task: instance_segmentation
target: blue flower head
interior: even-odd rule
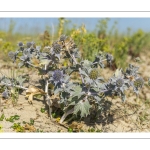
[[[64,42],[66,40],[67,36],[65,35],[61,35],[60,37],[60,41]]]
[[[13,62],[17,61],[16,60],[16,53],[11,51],[8,53],[8,55]]]
[[[124,82],[125,81],[121,78],[118,78],[116,81],[116,86],[119,88],[123,86]]]
[[[26,48],[30,48],[32,46],[32,42],[27,42],[26,46],[28,47]]]
[[[2,98],[4,99],[8,99],[9,97],[9,93],[7,89],[2,93]]]
[[[52,74],[52,78],[51,76],[50,81],[52,81],[56,86],[58,83],[62,83],[64,78],[64,76],[63,71],[59,70],[55,70]]]
[[[108,63],[111,64],[113,60],[113,56],[110,54],[106,54],[106,58]]]
[[[21,42],[19,42],[18,45],[19,47],[23,47],[25,45]]]
[[[142,77],[137,77],[132,81],[130,83],[133,88],[134,91],[138,96],[139,90],[140,89],[143,87],[144,83],[144,81]]]
[[[60,59],[60,55],[62,48],[62,46],[60,44],[56,43],[54,43],[52,49],[51,47],[51,51],[50,51],[52,55],[54,55]]]

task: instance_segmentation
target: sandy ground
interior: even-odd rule
[[[68,126],[72,127],[77,132],[81,131],[84,132],[89,132],[89,129],[93,128],[94,131],[105,132],[150,132],[150,96],[149,87],[145,85],[140,93],[139,98],[136,98],[135,94],[127,92],[127,100],[123,104],[119,97],[114,99],[108,98],[106,104],[109,108],[94,121],[88,117],[83,120],[79,121],[75,121],[69,124],[64,123],[64,125],[60,125],[57,120],[59,118],[53,118],[52,120],[48,117],[47,108],[45,108],[45,105],[43,98],[38,99],[34,99],[33,104],[29,104],[25,97],[25,91],[19,97],[17,104],[14,106],[11,99],[6,101],[7,100],[1,100],[1,105],[0,118],[3,113],[5,117],[0,123],[0,132],[18,132],[11,127],[16,123],[19,123],[25,129],[24,132],[68,132]],[[150,59],[149,61],[150,54],[148,53],[145,54],[143,53],[140,58],[141,58],[141,63],[139,64],[141,73],[146,82],[149,76],[150,70]],[[3,61],[1,64],[1,72],[9,73],[10,68],[7,67]],[[106,79],[114,73],[108,69],[102,72],[102,74]],[[14,115],[18,115],[19,119],[12,122],[6,120],[5,118],[9,118]],[[32,82],[36,82],[36,73],[31,71],[32,78]],[[41,107],[47,110],[43,113],[41,112]],[[34,120],[34,124],[30,125],[30,119]]]

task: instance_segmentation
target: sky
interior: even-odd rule
[[[43,32],[45,29],[46,25],[53,26],[57,25],[58,23],[58,18],[0,18],[0,30],[6,30],[6,32],[9,28],[9,25],[11,20],[15,21],[15,27],[14,31],[17,32],[34,32],[38,31],[39,32]],[[150,18],[109,18],[108,28],[111,28],[114,22],[117,21],[117,27],[120,33],[121,32],[126,32],[128,27],[132,29],[132,31],[137,31],[135,30],[141,29],[145,31],[150,32]],[[72,25],[75,24],[78,26],[85,24],[86,28],[89,30],[94,30],[99,20],[103,19],[101,18],[66,18],[66,19],[70,20]]]

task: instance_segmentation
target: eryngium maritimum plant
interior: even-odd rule
[[[53,96],[56,95],[59,97],[58,103],[59,109],[61,109],[64,113],[60,121],[61,124],[69,114],[78,115],[81,117],[85,117],[91,114],[94,108],[96,112],[101,112],[104,106],[103,104],[107,96],[112,96],[115,94],[119,96],[124,102],[126,97],[125,91],[132,87],[133,91],[138,95],[139,91],[144,85],[144,80],[138,73],[139,68],[130,64],[124,73],[121,69],[117,69],[112,77],[106,81],[104,79],[101,75],[101,71],[105,68],[105,62],[111,65],[113,58],[111,54],[99,52],[95,57],[94,61],[84,60],[81,57],[80,52],[76,45],[72,39],[64,35],[63,35],[50,46],[45,47],[44,49],[47,49],[46,52],[42,51],[40,46],[36,46],[34,42],[28,42],[26,45],[21,42],[18,43],[18,50],[14,52],[9,52],[8,55],[13,62],[19,61],[18,66],[21,67],[33,67],[37,69],[42,77],[43,83],[39,82],[45,94],[45,99],[49,107],[49,114],[51,118],[52,107],[53,105]],[[4,98],[9,98],[8,90],[12,87],[16,87],[20,89],[28,90],[29,92],[28,87],[24,87],[24,82],[26,81],[22,76],[17,79],[11,79],[5,76],[3,76],[0,80],[1,85],[5,86],[5,90],[2,94]],[[76,81],[74,76],[74,72],[76,72]],[[63,65],[63,62],[67,62],[67,65]],[[42,84],[44,83],[44,89]],[[49,88],[50,85],[53,88]]]

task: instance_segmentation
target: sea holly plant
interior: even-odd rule
[[[121,69],[117,69],[112,77],[106,81],[101,75],[101,73],[105,67],[107,62],[110,67],[114,58],[111,54],[100,52],[96,55],[94,61],[84,60],[81,58],[80,51],[77,47],[72,38],[63,35],[50,46],[45,47],[43,50],[33,42],[28,42],[26,45],[21,42],[18,43],[18,49],[14,52],[9,52],[8,55],[13,62],[19,62],[18,65],[19,68],[24,67],[33,67],[38,70],[39,75],[43,78],[38,82],[41,84],[41,88],[31,85],[27,87],[24,87],[24,82],[27,80],[20,76],[15,79],[11,79],[4,76],[0,78],[0,84],[6,88],[2,94],[4,98],[8,98],[10,95],[10,88],[17,87],[18,89],[22,89],[26,91],[26,95],[28,98],[28,100],[31,104],[35,96],[33,95],[39,94],[44,95],[44,98],[49,107],[49,115],[51,119],[52,108],[54,101],[54,97],[58,98],[57,105],[64,113],[60,119],[60,123],[64,123],[63,122],[69,114],[71,114],[82,117],[86,117],[91,114],[93,110],[97,112],[102,112],[104,106],[103,104],[107,96],[111,96],[115,95],[119,96],[122,100],[124,102],[126,98],[125,91],[132,87],[133,91],[138,95],[140,90],[144,85],[144,81],[142,77],[138,74],[138,67],[129,64],[128,68],[124,71]],[[67,65],[64,65],[64,62],[67,62]]]

